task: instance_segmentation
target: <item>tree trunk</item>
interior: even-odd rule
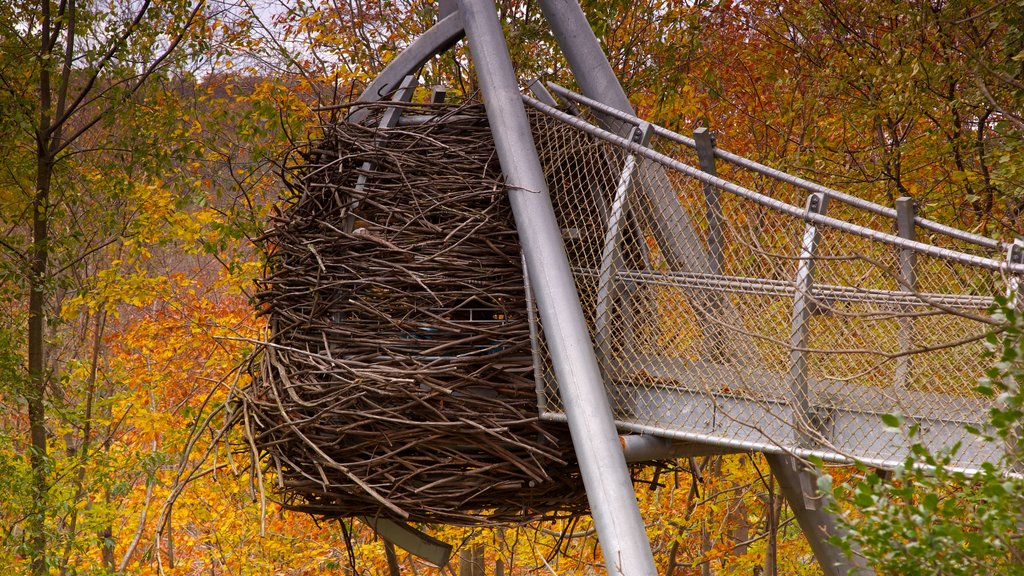
[[[502,552],[504,549],[505,536],[506,528],[502,526],[497,528],[496,533],[496,547],[497,551],[495,563],[494,576],[505,576],[505,565],[502,556]]]
[[[36,184],[32,207],[32,232],[28,332],[28,365],[29,381],[26,395],[30,432],[30,462],[32,478],[30,518],[28,523],[29,553],[31,560],[31,573],[35,576],[48,575],[46,521],[48,486],[48,459],[45,420],[45,402],[47,378],[45,371],[45,291],[48,274],[49,238],[49,201],[53,170],[53,160],[50,153],[51,105],[50,63],[52,58],[50,1],[44,0],[41,4],[40,74],[39,81],[39,123],[36,134]]]
[[[47,538],[45,529],[48,489],[48,457],[45,421],[45,398],[47,379],[45,367],[45,284],[47,277],[48,245],[48,205],[52,167],[52,163],[45,156],[45,144],[40,142],[40,154],[37,165],[37,182],[36,193],[33,203],[33,235],[28,324],[28,361],[29,383],[26,395],[30,432],[30,463],[32,474],[31,509],[28,530],[32,575],[43,576],[48,574],[46,553],[47,549]]]
[[[706,522],[702,521],[701,526],[701,547],[702,555],[704,558],[701,564],[701,572],[702,576],[711,576],[711,561],[706,557],[711,550],[713,546],[709,531]]]
[[[398,561],[394,545],[389,542],[385,542],[384,545],[386,558],[389,572],[389,576],[401,576],[401,570]]]
[[[778,576],[777,563],[777,537],[782,500],[776,497],[774,486],[774,475],[769,474],[768,481],[768,489],[765,506],[766,512],[765,528],[767,535],[767,541],[764,559],[763,572],[764,576]]]
[[[113,574],[115,570],[116,565],[113,535],[112,530],[112,526],[108,524],[96,534],[100,544],[102,566],[108,573]],[[106,499],[109,504],[110,497],[108,490],[106,494]]]
[[[459,576],[485,576],[484,559],[485,547],[481,544],[473,544],[462,549],[459,554],[460,564]]]

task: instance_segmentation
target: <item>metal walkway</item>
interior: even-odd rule
[[[646,446],[640,459],[664,457],[670,439],[707,451],[763,451],[824,573],[868,575],[874,572],[829,541],[842,530],[817,493],[813,471],[791,455],[815,455],[830,461],[859,461],[884,466],[900,462],[908,450],[906,434],[884,425],[881,415],[899,413],[933,449],[963,443],[952,465],[968,470],[1001,455],[1001,445],[976,441],[963,427],[985,423],[990,403],[973,389],[985,370],[983,335],[991,328],[986,309],[1024,274],[1024,250],[918,217],[909,197],[888,208],[785,174],[716,148],[711,134],[680,135],[637,119],[577,0],[538,0],[538,5],[577,83],[586,97],[551,85],[570,113],[563,112],[551,94],[534,83],[534,97],[522,96],[493,0],[438,0],[439,21],[402,51],[363,92],[360,102],[402,97],[401,80],[466,37],[522,246],[541,418],[567,421],[600,542],[609,575],[653,575],[657,572],[625,460],[630,446]]]
[[[786,174],[716,148],[710,133],[700,130],[691,138],[646,123],[556,85],[548,85],[574,115],[524,95],[523,100],[533,111],[534,137],[619,429],[738,449],[817,456],[834,462],[855,460],[883,466],[901,462],[908,449],[907,435],[882,424],[880,414],[898,414],[921,429],[918,440],[935,449],[963,443],[953,465],[967,470],[999,457],[1001,447],[966,433],[964,425],[983,425],[991,402],[974,391],[986,368],[983,337],[988,328],[987,309],[1024,267],[1006,262],[1012,246],[920,218],[910,198],[899,199],[894,210]],[[564,419],[538,321],[535,346],[540,352],[539,393],[544,418]],[[597,126],[596,120],[630,123],[632,138],[622,138]]]

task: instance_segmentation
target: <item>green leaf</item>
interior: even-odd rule
[[[901,416],[894,414],[884,414],[880,416],[882,421],[889,429],[900,429],[902,425],[903,421]]]

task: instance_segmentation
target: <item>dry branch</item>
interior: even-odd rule
[[[576,515],[586,511],[586,500],[566,428],[539,421],[519,244],[483,109],[476,105],[409,105],[408,113],[435,115],[435,119],[421,125],[382,130],[344,122],[323,126],[323,138],[295,152],[286,180],[291,191],[261,239],[267,265],[255,299],[269,326],[268,340],[251,362],[252,385],[240,393],[237,422],[246,426],[252,449],[277,476],[277,499],[287,508],[326,517],[385,516],[421,521],[466,524]],[[369,122],[383,112],[377,104]]]

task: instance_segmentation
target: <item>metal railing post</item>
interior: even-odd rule
[[[532,286],[590,506],[609,575],[656,575],[655,565],[625,459],[619,441],[605,388],[548,190],[493,0],[458,0],[497,154],[502,168]]]
[[[792,315],[790,345],[790,368],[791,404],[798,445],[803,445],[813,438],[818,431],[813,429],[814,417],[811,410],[808,377],[807,355],[806,353],[810,319],[815,305],[812,293],[814,280],[815,261],[820,237],[818,227],[812,223],[807,223],[803,234],[795,283],[795,291]],[[824,214],[827,208],[828,197],[820,192],[809,195],[806,208],[808,213]]]
[[[1022,426],[1019,424],[1013,427],[1013,432],[1003,438],[1003,446],[1012,470],[1018,473],[1024,472],[1024,463],[1019,449],[1020,444],[1019,439],[1022,433]],[[1021,275],[1007,272],[1007,290],[1008,306],[1020,314],[1022,300],[1020,292],[1022,288]],[[1010,245],[1007,250],[1006,258],[1007,264],[1018,265],[1024,264],[1024,238],[1017,237]],[[1018,382],[1012,374],[1004,376],[1003,382],[1009,392],[1015,394],[1018,390]],[[996,400],[1001,407],[1006,407],[1006,402],[1002,400]]]
[[[1007,296],[1010,298],[1009,305],[1015,309],[1019,308],[1021,300],[1019,293],[1021,276],[1017,274],[1010,272],[1007,279]],[[1020,265],[1024,264],[1024,238],[1016,238],[1007,249],[1006,262],[1011,265]]]
[[[900,355],[897,359],[894,374],[894,385],[897,390],[905,390],[912,381],[912,367],[913,361],[909,353],[913,348],[915,323],[910,314],[914,308],[908,305],[902,307],[899,322],[898,344]],[[912,241],[916,239],[915,229],[916,203],[912,197],[901,197],[895,203],[897,212],[896,223],[898,236]],[[917,290],[916,267],[916,252],[906,247],[899,249],[899,257],[900,291],[913,293]]]
[[[707,235],[709,266],[709,273],[717,275],[722,274],[724,259],[723,219],[719,189],[708,183],[703,183],[708,229]],[[695,141],[699,164],[701,170],[713,176],[717,176],[715,157],[714,153],[715,143],[715,135],[703,127],[694,130],[693,135]]]
[[[430,99],[431,104],[444,104],[446,100],[447,96],[447,88],[443,85],[435,85],[432,89]]]

